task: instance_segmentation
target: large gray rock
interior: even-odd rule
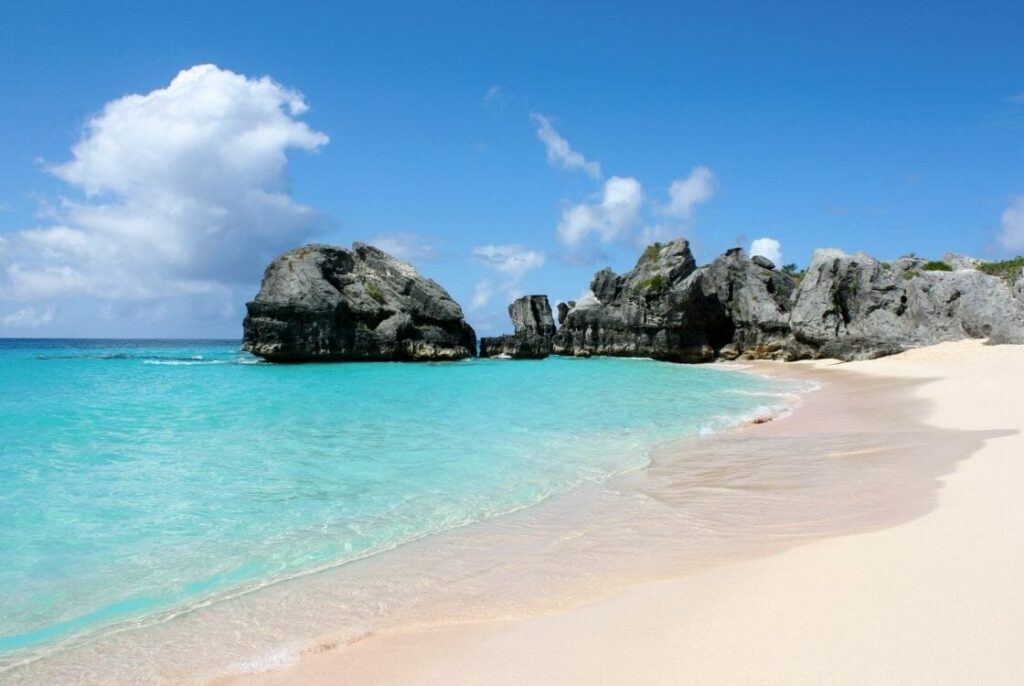
[[[706,267],[697,268],[687,241],[678,239],[669,243],[650,245],[630,272],[619,276],[607,269],[597,272],[591,284],[592,302],[579,301],[568,314],[554,341],[555,353],[577,355],[586,354],[653,357],[659,359],[686,362],[710,361],[717,356],[787,357],[783,347],[789,338],[788,321],[791,294],[796,284],[792,277],[745,256],[739,248],[731,250]]]
[[[512,335],[482,338],[480,342],[480,357],[508,357],[520,359],[537,359],[546,357],[551,353],[552,347],[551,341],[556,331],[551,309],[548,299],[545,295],[530,295],[516,299],[508,308],[514,331]]]
[[[833,357],[846,360],[878,357],[914,347],[969,337],[987,338],[992,342],[1024,343],[1024,272],[1010,283],[967,266],[970,258],[946,259],[957,266],[956,271],[927,271],[926,260],[910,255],[885,264],[862,253],[851,255],[835,250],[817,250],[801,282],[764,259],[748,257],[736,247],[705,266],[697,267],[685,240],[678,240],[648,248],[632,271],[619,276],[607,268],[596,273],[591,283],[592,294],[559,316],[564,320],[553,341],[553,352],[568,355],[628,355],[687,362],[739,357],[786,359]]]
[[[272,361],[292,362],[339,360],[454,360],[473,356],[476,348],[475,332],[465,321],[460,307],[439,284],[420,275],[411,265],[400,261],[371,246],[356,242],[351,250],[329,245],[310,245],[283,253],[267,267],[259,293],[247,306],[248,313],[244,322],[243,349]]]
[[[509,306],[509,314],[512,321],[515,334],[528,334],[544,336],[553,336],[556,331],[551,308],[547,297],[543,295],[532,295],[520,297]]]
[[[817,250],[796,294],[790,324],[794,339],[794,355],[800,357],[834,357],[845,360],[870,358],[895,353],[909,348],[966,338],[988,338],[993,342],[1024,343],[1024,302],[1013,296],[1011,289],[1002,279],[971,269],[961,269],[951,272],[917,270],[920,260],[905,258],[887,264],[862,253],[850,255],[837,250]]]

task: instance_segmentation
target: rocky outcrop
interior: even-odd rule
[[[548,298],[543,295],[522,296],[509,305],[508,311],[513,324],[514,334],[496,337],[482,338],[480,344],[480,357],[503,357],[537,359],[546,357],[552,352],[552,339],[556,330]]]
[[[951,271],[912,255],[883,263],[862,253],[851,255],[835,250],[817,250],[802,280],[776,269],[774,264],[759,255],[749,259],[739,248],[730,250],[706,266],[697,267],[685,239],[649,247],[631,271],[619,276],[607,268],[596,273],[591,283],[592,294],[559,313],[561,326],[553,340],[553,352],[565,355],[625,355],[688,362],[737,357],[787,359],[834,357],[845,360],[878,357],[914,347],[970,337],[1024,344],[1024,273],[1010,282],[975,269],[977,260],[950,254],[945,260]]]
[[[794,278],[745,257],[740,249],[731,250],[706,267],[697,268],[687,241],[681,239],[648,247],[632,271],[619,276],[606,269],[597,273],[590,286],[594,297],[579,301],[567,314],[554,342],[555,353],[576,355],[587,354],[651,357],[682,362],[709,361],[720,355],[733,358],[749,350],[756,350],[764,357],[779,351],[788,334],[789,298],[795,286]]]
[[[256,299],[248,304],[244,324],[243,349],[271,361],[290,362],[344,360],[457,360],[475,355],[476,335],[464,318],[460,307],[439,284],[420,275],[411,265],[400,261],[371,246],[356,242],[351,250],[329,245],[310,245],[283,253],[268,266]]]
[[[915,347],[966,338],[987,338],[994,342],[1024,343],[1024,302],[1014,296],[1010,287],[1001,279],[970,268],[961,267],[953,271],[929,271],[922,268],[926,263],[918,258],[901,258],[890,263],[881,262],[863,253],[850,255],[837,250],[817,250],[814,255],[795,298],[790,325],[800,357],[834,357],[847,360],[877,357]]]

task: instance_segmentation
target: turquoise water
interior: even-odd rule
[[[94,633],[177,611],[383,551],[425,536],[527,507],[579,484],[644,466],[650,446],[674,436],[719,429],[782,404],[779,382],[719,369],[627,359],[476,360],[437,364],[267,365],[239,351],[237,341],[9,341],[0,344],[0,669]]]

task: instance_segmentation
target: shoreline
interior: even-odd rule
[[[829,508],[795,512],[788,506],[766,542],[746,532],[742,555],[726,548],[710,550],[701,564],[666,569],[664,559],[637,574],[624,573],[594,598],[565,599],[548,605],[547,609],[511,619],[479,618],[370,635],[340,648],[329,642],[304,653],[298,663],[262,673],[225,675],[212,681],[217,684],[334,683],[584,683],[617,682],[637,673],[648,683],[676,683],[687,679],[754,678],[758,671],[727,673],[722,665],[693,665],[683,672],[673,661],[679,649],[650,652],[650,628],[662,620],[661,633],[688,629],[700,633],[701,622],[693,618],[670,620],[660,608],[688,599],[683,616],[704,609],[703,620],[712,623],[721,618],[702,604],[695,587],[718,586],[750,567],[758,568],[834,542],[878,536],[900,530],[941,510],[940,488],[945,488],[958,461],[987,448],[984,441],[1007,433],[967,429],[941,422],[933,427],[920,422],[944,410],[942,401],[924,391],[950,377],[949,361],[930,365],[931,378],[899,369],[946,349],[975,362],[997,350],[1017,364],[1024,358],[1018,353],[965,341],[867,362],[849,363],[830,368],[824,362],[742,364],[742,368],[762,374],[819,378],[830,384],[827,393],[847,394],[848,408],[822,397],[803,398],[795,412],[769,422],[749,424],[706,442],[719,450],[732,439],[735,449],[749,449],[752,435],[759,443],[774,441],[778,449],[810,426],[828,419],[835,427],[847,420],[847,432],[872,414],[863,401],[882,392],[891,401],[883,413],[902,405],[913,406],[893,422],[902,435],[874,429],[827,446],[835,463],[849,461],[862,467],[869,463],[876,476],[895,478],[895,483],[858,485],[858,490],[881,486],[880,496],[894,496],[890,502],[871,500],[872,493],[856,493],[856,506],[846,511],[841,500],[829,502]],[[680,490],[678,481],[666,490],[651,490],[653,482],[671,477],[682,447],[678,442],[657,452],[650,467],[615,479],[656,498]],[[830,493],[842,494],[847,472],[828,473],[827,468],[816,475],[815,497]],[[873,466],[893,453],[908,454],[943,453],[915,464],[904,458],[878,471]],[[768,509],[779,506],[758,496],[757,483],[735,484],[736,491]],[[779,679],[793,680],[811,674],[796,661],[787,665],[797,671],[779,673]],[[640,621],[639,638],[624,635],[616,628],[632,622]],[[644,651],[650,662],[639,666],[628,656]],[[557,655],[550,650],[554,632],[559,630]],[[733,619],[755,625],[760,615],[744,620],[741,614]],[[682,441],[690,448],[687,459],[693,461],[693,440]],[[636,616],[640,605],[649,616],[645,621]],[[767,532],[762,521],[756,534]],[[621,679],[609,678],[618,668]]]

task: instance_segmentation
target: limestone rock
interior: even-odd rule
[[[512,335],[482,338],[480,342],[480,357],[508,357],[520,359],[536,359],[547,357],[551,352],[551,342],[556,330],[548,298],[543,295],[529,295],[516,299],[508,308],[514,331]]]
[[[400,261],[371,246],[356,242],[351,250],[329,245],[308,245],[282,254],[267,267],[258,295],[247,305],[242,348],[271,361],[290,362],[348,360],[457,360],[475,355],[476,335],[464,318],[460,307],[439,284],[420,275],[411,265]]]

